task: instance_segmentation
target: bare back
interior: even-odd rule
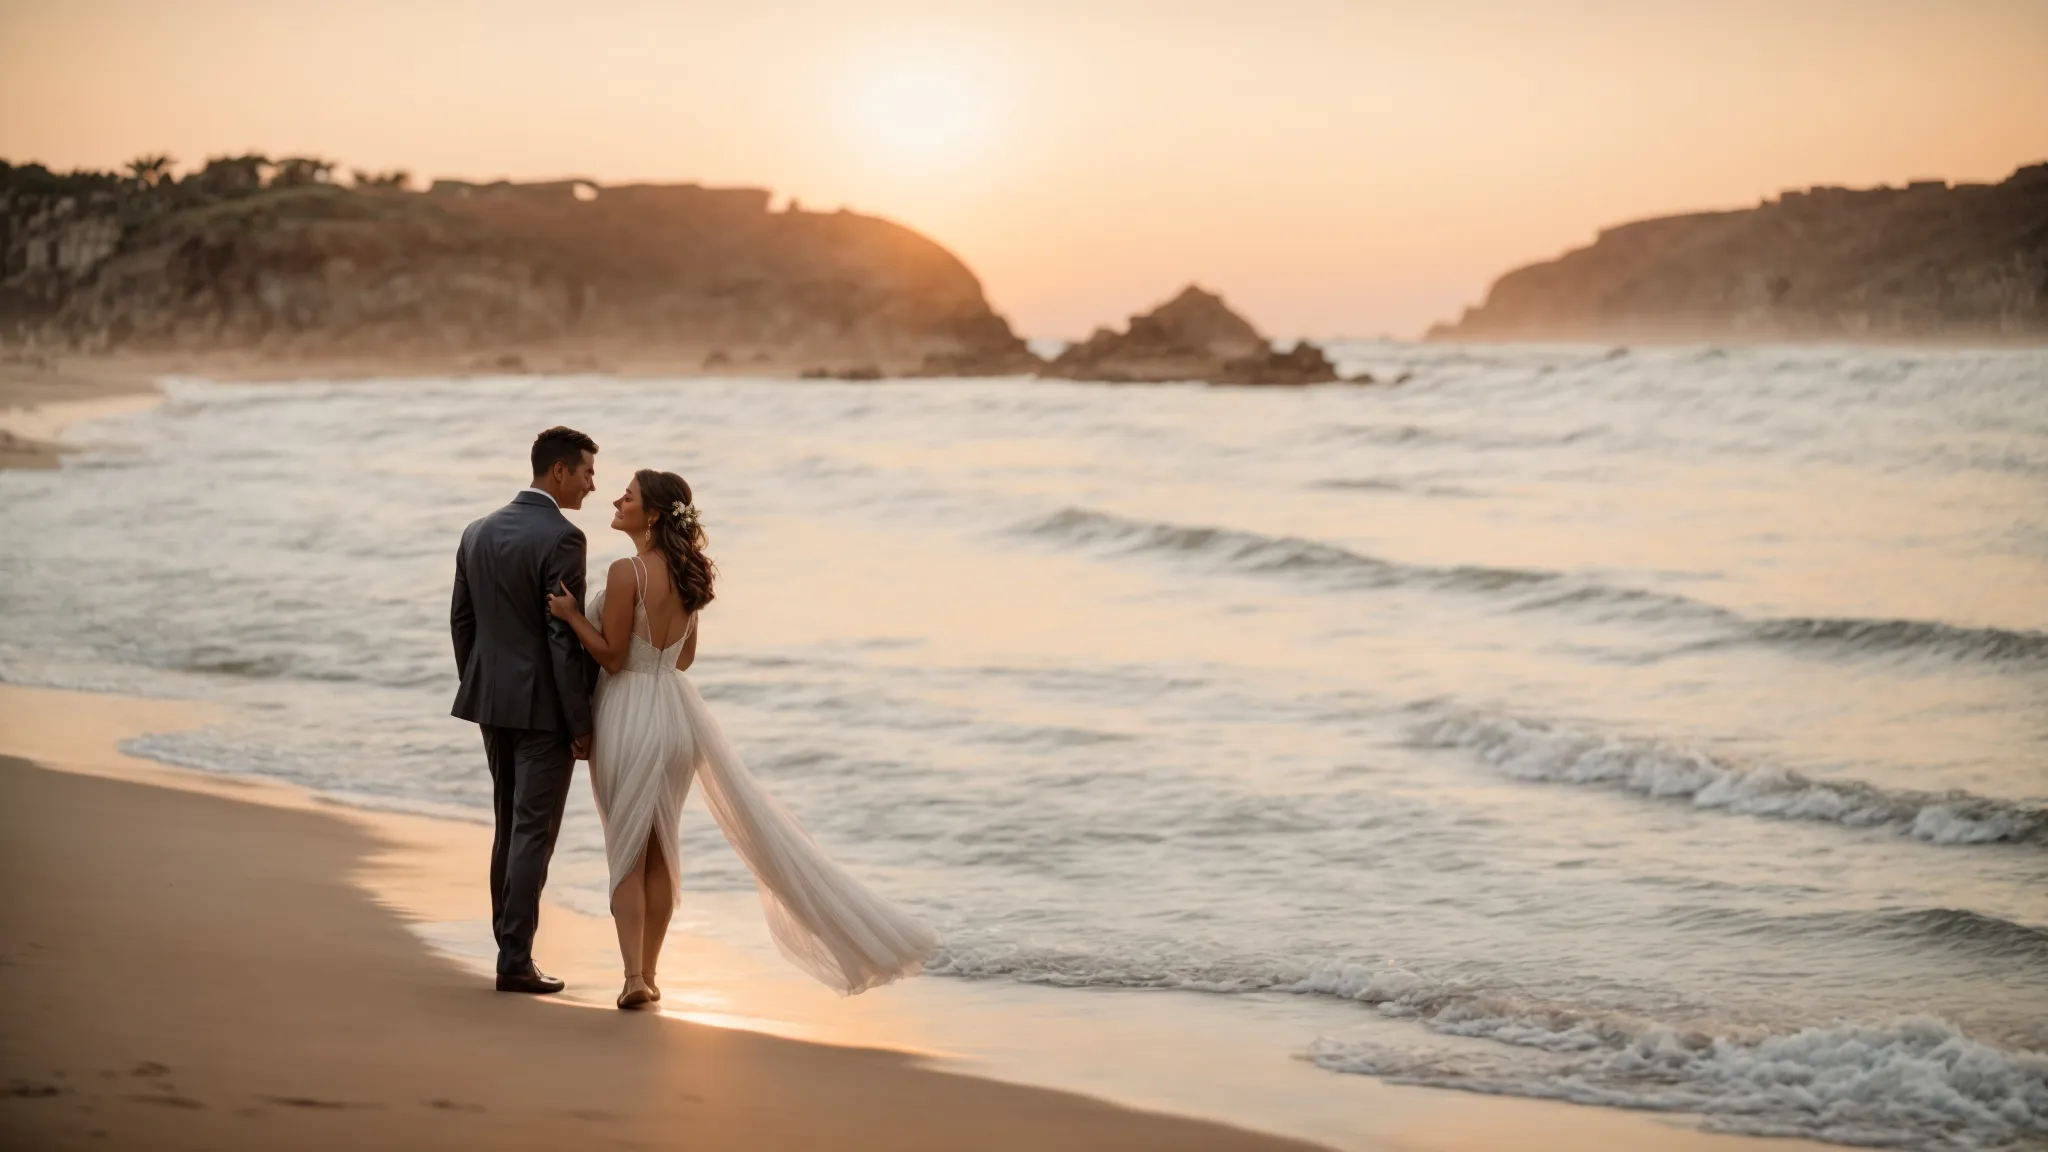
[[[664,652],[677,647],[679,656],[682,642],[688,638],[694,624],[694,614],[684,609],[668,574],[665,559],[657,551],[649,562],[638,555],[631,558],[634,566],[637,590],[635,633],[651,646]]]

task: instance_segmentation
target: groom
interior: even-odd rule
[[[496,990],[542,994],[561,991],[564,982],[537,969],[531,955],[540,902],[576,761],[589,757],[595,666],[567,624],[550,616],[545,596],[561,583],[582,607],[585,589],[586,541],[561,510],[576,510],[594,489],[595,441],[574,429],[555,427],[540,433],[531,450],[533,483],[500,509],[467,526],[458,549],[450,624],[460,679],[452,715],[480,724],[493,783],[495,820],[490,876],[497,955]]]

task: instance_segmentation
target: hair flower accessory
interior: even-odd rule
[[[686,533],[694,533],[700,525],[701,521],[697,510],[694,505],[684,501],[676,501],[672,506],[672,513],[678,526]]]

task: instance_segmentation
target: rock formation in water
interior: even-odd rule
[[[262,356],[456,357],[476,364],[640,361],[694,366],[872,365],[891,372],[941,365],[956,372],[1037,364],[1003,319],[991,310],[973,273],[946,249],[901,225],[847,212],[771,211],[767,190],[684,185],[474,184],[440,180],[426,193],[404,191],[405,174],[359,174],[356,187],[337,186],[325,161],[217,158],[202,171],[174,181],[166,157],[137,161],[128,174],[55,172],[0,163],[0,340],[22,345],[97,351],[249,352]]]
[[[1238,384],[1305,384],[1331,382],[1340,378],[1318,347],[1303,340],[1289,353],[1275,353],[1269,341],[1226,305],[1220,296],[1191,285],[1170,301],[1151,312],[1131,317],[1126,332],[1099,329],[1086,341],[1070,346],[1044,368],[1043,375],[1072,379],[1114,382],[1203,381]]]
[[[1303,385],[1335,382],[1341,379],[1334,366],[1320,347],[1303,339],[1286,352],[1273,351],[1270,347],[1263,353],[1227,361],[1218,374],[1210,378],[1212,383],[1244,385]],[[1350,379],[1354,383],[1373,383],[1369,374]]]
[[[1435,339],[1741,340],[1974,339],[2039,341],[2048,338],[2048,164],[2035,164],[1994,185],[1948,185],[1938,180],[1864,190],[1825,187],[1786,193],[1753,209],[1646,220],[1604,230],[1593,245],[1501,276],[1482,305],[1429,333]]]

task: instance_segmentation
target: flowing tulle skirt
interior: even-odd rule
[[[917,972],[936,947],[936,935],[918,920],[861,884],[828,857],[799,822],[752,776],[685,675],[670,668],[662,671],[627,671],[601,678],[596,699],[591,778],[604,828],[613,889],[632,869],[652,833],[671,867],[671,876],[680,878],[679,816],[693,779],[701,779],[706,804],[730,844],[753,873],[771,934],[783,956],[825,984],[850,995]]]
[[[593,702],[594,736],[589,766],[593,791],[604,832],[609,875],[608,892],[616,892],[650,844],[663,854],[677,902],[681,893],[680,815],[696,770],[696,748],[680,691],[681,673],[627,672],[602,676]]]

